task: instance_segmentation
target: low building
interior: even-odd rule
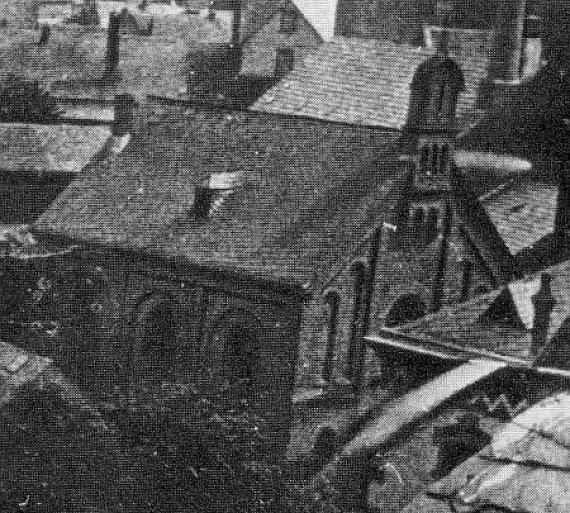
[[[415,499],[403,512],[408,513],[447,513],[462,511],[467,513],[484,510],[489,512],[510,511],[523,511],[531,513],[540,513],[547,511],[561,513],[568,510],[568,477],[569,459],[567,434],[570,400],[569,393],[565,391],[547,398],[515,417],[512,421],[493,437],[491,443],[477,454],[455,468],[446,477],[430,486],[426,494]]]

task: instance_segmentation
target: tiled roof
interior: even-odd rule
[[[435,50],[402,45],[380,40],[336,38],[307,56],[303,62],[254,104],[253,109],[261,111],[312,117],[320,119],[396,129],[402,129],[407,119],[411,83],[418,66],[435,54]],[[475,108],[480,84],[486,76],[489,59],[488,54],[477,52],[471,53],[463,52],[456,55],[450,53],[461,68],[465,78],[465,89],[460,96],[457,115],[464,116]]]
[[[19,171],[71,173],[76,173],[82,170],[102,148],[111,135],[110,128],[102,126],[79,126],[58,124],[49,125],[9,123],[0,125],[0,170],[15,172]]]
[[[570,393],[561,392],[540,402],[514,418],[506,427],[493,437],[493,441],[478,454],[460,465],[444,478],[430,487],[427,495],[417,499],[405,509],[403,513],[447,513],[453,511],[472,513],[480,510],[482,503],[486,506],[485,510],[494,511],[496,507],[503,511],[523,511],[527,513],[566,513],[570,506],[570,417]],[[449,506],[450,500],[455,504],[453,509]]]
[[[540,182],[530,179],[513,179],[481,198],[481,203],[512,255],[516,255],[522,251],[529,248],[554,232],[558,194],[558,186],[555,184]]]
[[[512,357],[526,361],[533,360],[530,354],[531,332],[527,325],[529,317],[530,298],[537,285],[529,279],[518,281],[464,303],[446,307],[417,321],[398,327],[396,332],[417,339],[418,346],[423,346],[423,340],[447,353],[446,344],[449,344],[450,354],[462,354],[469,357],[488,353]],[[551,287],[555,305],[551,315],[547,338],[551,342],[567,323],[570,316],[570,302],[567,291],[570,287],[570,260],[543,270],[552,277]]]
[[[84,28],[77,26],[60,26],[52,28],[49,40],[46,45],[38,46],[39,31],[27,30],[14,31],[4,28],[0,42],[0,79],[13,74],[40,81],[44,86],[49,86],[56,95],[65,97],[108,98],[119,92],[129,92],[139,97],[147,94],[176,95],[186,87],[186,62],[189,51],[196,45],[227,37],[221,30],[209,25],[207,21],[189,17],[185,20],[174,19],[155,23],[155,30],[152,36],[121,36],[119,53],[120,57],[119,69],[121,79],[115,84],[104,84],[100,81],[104,71],[107,40],[107,31],[96,28]],[[172,32],[168,33],[167,26],[172,27]]]
[[[384,131],[248,112],[192,109],[185,118],[150,125],[149,147],[136,137],[111,167],[95,166],[72,183],[35,225],[36,230],[60,234],[76,239],[176,258],[198,265],[244,272],[271,279],[318,287],[322,280],[352,253],[355,243],[365,237],[391,203],[388,198],[401,168],[393,151],[394,136]],[[241,184],[205,222],[192,214],[195,189],[209,173],[238,170],[242,173]]]

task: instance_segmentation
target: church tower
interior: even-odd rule
[[[401,204],[405,211],[401,213],[401,223],[406,225],[401,227],[400,233],[407,233],[407,240],[412,244],[431,244],[446,228],[450,222],[451,211],[449,206],[450,178],[454,146],[456,107],[459,94],[464,86],[463,75],[458,65],[448,56],[445,31],[436,55],[426,61],[417,69],[412,82],[408,120],[403,136],[403,153],[402,158],[408,161],[409,177],[407,187],[403,192],[407,200]]]

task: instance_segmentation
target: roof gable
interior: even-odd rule
[[[309,22],[324,41],[329,41],[333,38],[335,30],[336,12],[338,0],[290,0],[297,8],[305,18]]]
[[[407,119],[411,85],[417,68],[435,53],[434,49],[421,48],[377,40],[335,38],[310,54],[281,81],[254,104],[253,109],[259,111],[313,117],[319,119],[371,126],[377,126],[400,130],[405,126]],[[484,53],[450,55],[461,69],[465,78],[465,88],[458,101],[458,117],[466,116],[477,107],[480,86],[487,75],[489,56]]]

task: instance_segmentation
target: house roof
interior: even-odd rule
[[[105,126],[82,126],[58,124],[54,125],[49,125],[14,123],[0,124],[0,170],[14,172],[26,172],[47,173],[51,172],[64,173],[76,173],[82,170],[103,148],[111,134],[110,128]]]
[[[510,180],[481,198],[481,202],[487,214],[505,243],[510,253],[514,256],[532,247],[537,243],[554,232],[555,226],[558,195],[558,184],[535,180],[531,178],[523,177]]]
[[[335,29],[336,13],[337,4],[338,0],[290,0],[303,15],[306,19],[314,28],[324,41],[329,41],[333,38]]]
[[[403,325],[390,332],[380,327],[376,331],[380,334],[371,336],[377,343],[384,343],[381,339],[385,335],[397,342],[400,336],[409,350],[430,348],[450,357],[467,359],[480,356],[513,358],[520,362],[534,363],[535,359],[530,355],[532,320],[535,311],[530,297],[538,290],[538,277],[534,276],[526,279],[517,281],[466,302],[446,307],[417,321]],[[547,344],[552,343],[559,334],[566,333],[570,310],[570,303],[567,292],[570,286],[570,261],[566,261],[542,271],[552,277],[551,287],[555,303],[550,319],[547,334]],[[540,359],[547,359],[551,348],[547,347]],[[393,342],[385,341],[389,345]]]
[[[391,205],[390,194],[401,170],[393,149],[394,136],[384,131],[259,113],[192,108],[185,116],[150,124],[148,144],[136,136],[113,164],[94,166],[75,180],[56,200],[34,225],[37,231],[61,235],[80,241],[97,243],[181,260],[195,265],[241,272],[267,279],[316,288],[354,251],[355,243],[365,237]],[[193,212],[195,189],[210,173],[240,171],[240,184],[206,221],[198,219]]]
[[[253,109],[259,111],[313,117],[320,119],[395,129],[403,128],[407,120],[411,83],[417,69],[422,63],[435,54],[436,50],[396,44],[389,41],[339,38],[325,44],[309,55],[282,80],[254,104]],[[453,56],[462,70],[465,80],[465,88],[458,102],[458,116],[465,116],[476,107],[479,88],[487,73],[489,58],[487,54],[476,52],[471,54],[464,52]]]
[[[224,39],[226,35],[205,20],[189,17],[183,20],[173,19],[157,21],[152,36],[121,36],[119,55],[120,80],[116,83],[108,84],[101,81],[105,67],[107,32],[101,29],[76,26],[57,26],[53,28],[48,43],[38,46],[39,31],[5,29],[0,44],[0,80],[13,73],[50,87],[53,93],[60,97],[87,98],[110,98],[120,92],[128,92],[140,97],[149,94],[170,95],[175,96],[186,87],[186,62],[188,54],[194,46],[218,39]]]
[[[568,511],[570,491],[570,394],[566,391],[547,398],[514,418],[506,427],[493,437],[492,442],[479,453],[457,467],[452,472],[429,488],[427,496],[420,497],[404,509],[404,513],[428,512],[447,513],[454,511],[473,513],[485,506],[491,511],[493,507],[511,511],[523,511],[529,513],[562,513]],[[451,509],[450,502],[456,507]]]

